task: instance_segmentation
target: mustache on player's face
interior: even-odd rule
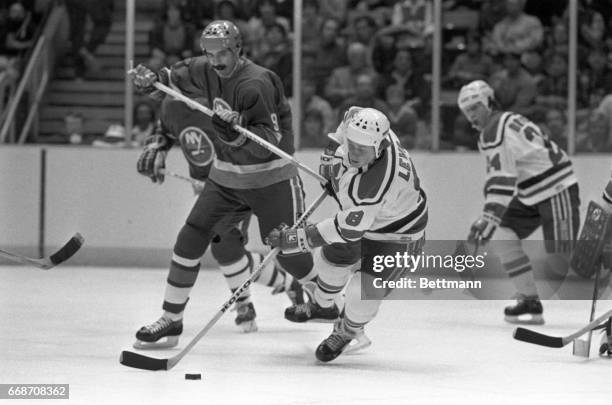
[[[224,64],[216,64],[218,65],[213,65],[213,67],[214,69],[219,71],[223,70],[228,66]]]

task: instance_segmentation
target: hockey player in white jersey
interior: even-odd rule
[[[542,225],[546,252],[567,258],[574,243],[579,226],[579,193],[577,180],[571,162],[565,152],[543,134],[538,126],[519,114],[499,111],[492,88],[484,81],[476,80],[462,87],[458,97],[458,106],[474,128],[480,131],[478,143],[480,152],[486,157],[486,182],[484,187],[485,201],[482,214],[471,227],[468,239],[485,242],[491,239],[496,230],[495,239],[504,241],[499,253],[504,270],[513,282],[518,292],[517,304],[505,308],[505,320],[511,323],[544,323],[542,306],[535,283],[530,260],[523,249],[521,242]]]
[[[314,267],[318,270],[318,277],[309,302],[296,306],[292,313],[285,313],[288,320],[303,322],[315,319],[335,319],[333,333],[316,348],[316,357],[321,361],[327,362],[337,358],[355,339],[363,345],[364,326],[374,318],[384,297],[390,293],[388,289],[380,291],[373,299],[361,300],[361,285],[371,285],[375,275],[373,269],[359,263],[362,253],[375,251],[381,253],[401,250],[410,254],[420,254],[424,241],[424,230],[427,223],[427,200],[408,152],[402,148],[385,115],[375,109],[351,107],[335,134],[329,134],[340,143],[336,150],[328,150],[322,155],[321,174],[330,180],[341,207],[337,214],[316,224],[296,229],[279,228],[272,231],[266,239],[271,246],[280,248],[284,254],[313,250]],[[335,299],[346,286],[345,304],[339,318],[327,314],[337,314]]]

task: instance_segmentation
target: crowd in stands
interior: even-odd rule
[[[321,147],[327,143],[326,134],[334,130],[347,106],[357,105],[377,108],[389,116],[393,129],[409,149],[428,149],[431,144],[431,100],[433,33],[433,0],[303,0],[302,27],[302,66],[301,105],[302,121],[302,147]],[[442,55],[442,149],[476,149],[476,134],[456,107],[456,96],[461,86],[474,79],[483,79],[491,83],[501,108],[523,114],[540,125],[546,134],[563,147],[567,147],[569,26],[568,0],[443,0]],[[287,96],[293,99],[293,0],[163,0],[149,35],[149,64],[155,68],[169,65],[181,59],[200,54],[199,41],[201,30],[213,19],[227,19],[236,23],[243,35],[245,56],[279,74],[284,84]],[[577,90],[577,151],[612,152],[612,0],[579,0]],[[103,41],[111,24],[113,0],[64,0],[71,13],[71,21],[82,21],[85,11],[95,24],[87,43],[72,41],[76,67],[92,68],[96,47]],[[4,25],[2,50],[18,53],[28,44],[30,29],[24,26],[33,0],[15,0],[5,3],[22,6],[0,6],[0,21],[13,21]],[[149,124],[139,123],[136,134],[146,133]],[[139,105],[145,112],[135,113],[154,117],[155,111]],[[74,39],[83,28],[78,24],[70,30]]]
[[[41,15],[35,8],[35,0],[2,0],[0,3],[0,72],[6,80],[14,82],[18,79],[23,66],[24,58],[33,44],[34,37]]]

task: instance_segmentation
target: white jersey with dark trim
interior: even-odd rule
[[[341,243],[359,240],[363,237],[373,239],[413,240],[422,237],[428,219],[426,194],[422,189],[413,163],[407,151],[402,148],[396,136],[391,131],[390,136],[392,141],[378,159],[366,168],[354,168],[348,164],[348,155],[341,145],[334,154],[342,160],[342,164],[338,165],[336,177],[332,182],[342,209],[336,215],[317,224],[318,230],[327,243]]]
[[[525,205],[534,205],[555,195],[577,182],[571,162],[566,153],[544,135],[539,127],[521,115],[508,112],[495,114],[480,135],[478,145],[480,151],[486,156],[487,178],[484,189],[486,201],[485,210],[489,207],[500,206],[507,207],[511,199],[515,196]]]

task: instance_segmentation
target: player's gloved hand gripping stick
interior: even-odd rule
[[[298,161],[291,155],[263,139],[247,129],[235,124],[232,128],[249,139],[279,156],[290,161],[296,166],[315,178],[322,184],[326,184],[328,180],[312,169]],[[193,108],[211,117],[216,114],[214,111],[196,101],[189,98],[177,91],[157,81],[152,85],[157,89],[176,99],[181,101]]]
[[[126,366],[154,371],[159,370],[169,370],[175,366],[216,323],[222,316],[252,283],[260,274],[268,263],[281,251],[278,247],[269,252],[247,280],[242,284],[222,306],[216,314],[196,336],[176,355],[170,358],[160,359],[146,356],[130,351],[122,351],[120,358],[120,363]],[[327,192],[323,192],[306,210],[290,229],[295,229],[304,225],[304,223],[327,196]]]

